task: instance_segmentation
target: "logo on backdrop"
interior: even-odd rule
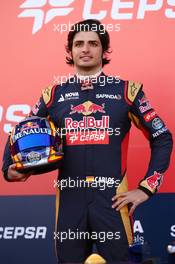
[[[97,19],[102,20],[107,17],[109,17],[113,20],[122,20],[143,19],[147,17],[147,13],[151,12],[151,16],[155,14],[153,12],[159,11],[164,5],[164,0],[155,0],[153,4],[146,3],[150,1],[139,1],[138,7],[136,11],[134,9],[134,2],[123,2],[119,0],[115,0],[107,1],[101,0],[101,5],[103,5],[100,10],[99,4],[95,6],[96,1],[90,0],[84,0],[84,3],[82,13],[82,19]],[[44,24],[48,24],[51,21],[56,17],[68,16],[73,12],[75,8],[74,8],[73,4],[79,1],[74,0],[60,0],[62,1],[54,0],[36,0],[38,1],[30,0],[25,0],[20,6],[21,9],[25,9],[17,16],[20,18],[29,18],[33,17],[34,21],[33,23],[32,34],[34,34],[40,30]],[[175,18],[174,5],[174,1],[167,1],[167,6],[164,11],[164,16],[171,19]],[[51,7],[46,12],[42,8],[46,6],[46,5]],[[96,13],[93,13],[94,6],[99,9]],[[108,1],[109,3],[108,8],[107,5]]]
[[[171,237],[174,237],[175,239],[175,225],[172,225],[170,229],[170,233]]]
[[[140,221],[141,220],[135,220],[134,223],[133,227],[134,235],[134,242],[139,242],[143,243],[144,241],[144,235],[143,237],[144,231],[142,225]]]
[[[1,105],[0,106],[0,122],[4,123],[3,126],[3,130],[5,133],[9,133],[13,128],[16,124],[23,120],[30,112],[31,111],[31,107],[27,104],[17,104],[15,105],[9,105],[7,108],[7,109]]]
[[[47,231],[47,227],[45,226],[30,226],[26,227],[22,226],[10,226],[2,227],[1,225],[0,230],[0,239],[22,239],[20,238],[29,239],[45,239],[46,237]]]

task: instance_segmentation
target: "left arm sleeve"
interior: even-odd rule
[[[172,136],[170,132],[161,118],[157,114],[150,104],[144,93],[142,89],[142,84],[131,106],[131,110],[129,114],[130,118],[136,126],[137,128],[141,129],[144,134],[149,141],[151,150],[151,155],[149,165],[145,177],[140,182],[138,188],[140,189],[150,196],[156,192],[160,186],[163,178],[163,174],[167,169],[169,165],[172,148],[173,145]]]
[[[31,111],[29,115],[30,116],[49,117],[49,115],[48,106],[52,104],[52,101],[54,97],[54,93],[55,91],[56,85],[53,86],[51,85],[42,90],[42,95],[39,100],[34,106]],[[11,181],[8,178],[8,168],[13,162],[11,157],[10,148],[10,142],[9,137],[5,147],[3,158],[3,164],[2,169],[4,177],[7,181]],[[46,173],[46,170],[45,171]]]

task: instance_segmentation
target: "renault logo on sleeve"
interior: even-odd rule
[[[152,127],[156,130],[158,130],[162,128],[163,126],[163,125],[162,121],[158,118],[154,118],[152,122]]]

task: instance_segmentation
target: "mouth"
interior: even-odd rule
[[[84,61],[88,61],[92,59],[92,56],[80,56],[80,59]]]

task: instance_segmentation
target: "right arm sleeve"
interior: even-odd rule
[[[13,163],[10,152],[9,143],[10,139],[9,141],[9,136],[5,147],[3,158],[3,162],[2,169],[5,180],[10,181],[8,178],[8,173],[7,175],[8,169],[8,167]]]
[[[46,104],[48,102],[44,101],[47,99],[45,94],[48,88],[46,88],[43,92],[41,98],[40,96],[40,100],[35,104],[30,113],[29,116],[34,116],[47,117],[49,115],[48,110],[48,108]],[[10,148],[10,143],[9,136],[5,147],[3,158],[3,162],[2,169],[5,180],[9,181],[8,176],[8,168],[13,162],[11,157]]]
[[[47,117],[49,115],[47,106],[46,106],[43,96],[41,96],[38,102],[33,106],[31,111],[29,115],[32,116]]]

